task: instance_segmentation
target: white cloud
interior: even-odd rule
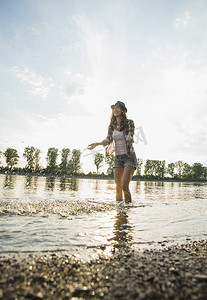
[[[108,35],[107,31],[103,24],[102,25],[101,27],[96,24],[98,23],[93,22],[88,18],[86,14],[82,13],[78,14],[74,14],[73,19],[79,30],[79,34],[81,46],[80,47],[82,53],[82,57],[86,59],[89,64],[90,71],[94,74],[98,75],[98,73],[103,71],[103,69],[105,61],[105,41]]]
[[[20,80],[29,84],[31,94],[36,95],[42,98],[47,98],[49,92],[54,86],[53,80],[51,78],[45,79],[41,76],[31,71],[26,67],[13,66],[11,69],[11,70]]]
[[[191,28],[195,26],[194,19],[192,17],[191,13],[189,11],[185,11],[182,15],[176,18],[175,25],[178,28],[182,28],[186,29],[191,27]]]
[[[35,113],[36,111],[44,115],[48,116],[53,115],[57,115],[63,112],[67,115],[86,115],[90,114],[88,109],[84,102],[85,95],[85,88],[87,85],[88,78],[82,74],[69,71],[67,67],[62,68],[62,72],[60,78],[50,78],[52,77],[45,78],[38,74],[30,70],[26,67],[13,66],[11,70],[21,82],[27,84],[20,87],[22,95],[21,100],[24,106],[23,108],[25,113],[28,110]],[[34,102],[32,97],[28,103],[28,95],[33,96],[35,100]],[[19,101],[17,110],[21,110],[21,105]],[[16,99],[16,95],[12,95]]]
[[[192,160],[206,150],[205,133],[206,124],[205,117],[206,108],[207,56],[205,35],[206,23],[205,1],[182,1],[179,6],[174,2],[161,8],[145,12],[146,7],[135,1],[114,1],[95,6],[94,12],[90,6],[77,4],[71,8],[67,1],[63,4],[39,4],[39,20],[33,20],[29,26],[23,18],[13,30],[19,34],[17,47],[10,47],[17,39],[10,36],[12,43],[7,45],[13,58],[11,65],[5,65],[4,69],[10,70],[2,83],[2,111],[7,111],[8,123],[1,123],[4,128],[0,137],[8,137],[6,142],[18,145],[21,139],[26,145],[31,144],[42,149],[53,146],[60,148],[66,144],[73,148],[84,149],[88,143],[105,138],[110,116],[110,105],[118,100],[125,101],[128,108],[128,116],[134,120],[137,127],[142,126],[148,142],[146,146],[142,143],[135,145],[139,157],[158,159],[183,159],[190,152]],[[176,16],[168,11],[171,6],[177,10],[182,6],[182,12]],[[147,21],[155,12],[159,25]],[[159,14],[163,13],[164,8],[166,13],[165,18],[159,18]],[[13,50],[21,48],[21,53]],[[135,7],[130,9],[131,2]],[[6,47],[4,53],[8,53]]]

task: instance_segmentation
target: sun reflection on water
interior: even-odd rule
[[[0,251],[7,251],[12,249],[37,251],[44,250],[54,251],[58,249],[65,249],[65,251],[80,251],[84,254],[85,249],[94,249],[95,253],[103,252],[108,255],[123,246],[132,247],[144,247],[165,241],[170,242],[185,241],[186,238],[206,238],[207,214],[207,184],[132,181],[130,185],[133,198],[133,207],[128,207],[121,205],[117,205],[115,199],[115,185],[113,180],[101,180],[66,178],[0,175],[0,211],[1,217],[0,228],[2,232]]]

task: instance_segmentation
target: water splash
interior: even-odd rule
[[[58,215],[62,217],[69,217],[70,215],[89,214],[97,212],[101,212],[110,211],[115,209],[115,203],[91,202],[82,201],[60,200],[49,200],[47,199],[43,201],[33,201],[27,200],[27,201],[19,199],[11,199],[13,200],[0,201],[0,215],[40,215],[44,217],[49,216],[47,215],[53,214]]]

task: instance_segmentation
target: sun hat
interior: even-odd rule
[[[125,105],[122,101],[118,101],[113,105],[111,105],[112,110],[115,106],[119,106],[123,111],[127,112],[127,109]]]

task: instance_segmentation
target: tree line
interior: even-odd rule
[[[6,167],[0,167],[0,171],[17,171],[30,172],[50,174],[58,175],[59,174],[68,175],[79,174],[83,174],[81,167],[81,151],[76,149],[71,150],[68,148],[63,148],[60,153],[61,157],[61,161],[58,165],[57,160],[59,154],[57,148],[53,147],[49,148],[47,152],[46,159],[47,164],[45,169],[40,164],[40,158],[41,150],[32,146],[29,146],[24,149],[23,156],[26,160],[26,166],[23,168],[17,168],[16,165],[18,164],[20,156],[17,150],[13,148],[7,148],[4,153],[0,151],[0,156],[4,155],[6,163]],[[94,163],[97,169],[97,174],[102,165],[102,161],[104,158],[103,154],[96,153],[94,157]],[[107,157],[105,161],[109,165],[107,172],[108,175],[112,174],[113,170],[113,157]]]
[[[26,160],[26,166],[23,168],[17,168],[23,171],[32,172],[43,172],[47,174],[76,174],[81,171],[81,165],[80,163],[81,151],[73,148],[72,152],[69,148],[63,148],[61,152],[61,161],[59,165],[57,163],[57,159],[59,154],[57,148],[53,147],[49,148],[47,152],[46,159],[47,165],[44,169],[40,164],[40,158],[41,150],[32,146],[29,146],[24,149],[23,156]],[[4,153],[0,153],[5,156],[6,163],[7,165],[6,169],[10,170],[14,170],[16,165],[17,165],[20,157],[17,150],[13,148],[7,148]]]
[[[13,148],[7,148],[4,153],[0,151],[0,157],[4,154],[7,166],[5,167],[1,166],[0,171],[20,171],[50,174],[57,175],[61,174],[66,175],[72,175],[83,174],[81,167],[81,151],[76,149],[71,150],[68,148],[63,148],[60,153],[61,157],[61,161],[58,165],[57,160],[59,154],[58,149],[54,147],[47,150],[46,160],[47,164],[45,169],[40,164],[40,158],[41,150],[32,146],[29,146],[24,148],[23,156],[26,160],[26,166],[23,168],[16,168],[20,157],[17,150]],[[195,163],[191,165],[181,160],[174,163],[166,164],[166,160],[153,160],[147,159],[144,165],[142,158],[137,158],[137,169],[134,177],[138,179],[149,179],[151,180],[156,179],[160,180],[164,179],[187,180],[200,180],[207,181],[207,167],[200,163]],[[96,174],[102,175],[113,176],[113,169],[114,155],[106,157],[97,151],[94,156],[94,164],[96,167]],[[104,163],[108,165],[106,174],[103,173],[99,174],[99,172]],[[90,171],[89,174],[94,175]]]
[[[189,164],[181,160],[176,161],[178,162],[166,164],[166,160],[151,160],[147,159],[144,166],[143,165],[143,160],[138,158],[137,163],[138,161],[138,165],[137,172],[138,177],[143,177],[146,179],[164,179],[168,178],[178,180],[201,180],[206,181],[207,179],[207,167],[200,163],[194,163],[193,165],[189,165]],[[143,176],[142,173],[142,165],[143,167]]]

